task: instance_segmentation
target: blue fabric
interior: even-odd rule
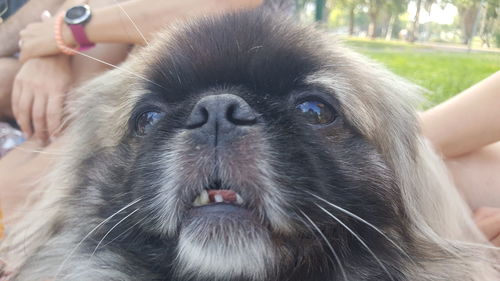
[[[28,1],[29,0],[0,0],[0,12],[4,11],[5,7],[6,8],[6,12],[2,15],[1,16],[4,20],[8,18],[8,17],[12,15]]]

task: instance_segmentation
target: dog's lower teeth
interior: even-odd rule
[[[214,195],[212,201],[211,201],[208,193],[207,190],[203,190],[195,199],[192,204],[194,207],[207,205],[211,203],[221,203],[226,202],[223,196],[219,194]],[[236,195],[236,200],[231,202],[237,205],[242,205],[243,203],[243,199],[237,192]]]
[[[200,194],[199,196],[202,204],[207,204],[209,203],[209,199],[208,192],[205,190],[203,190]]]
[[[214,196],[214,198],[215,202],[220,203],[224,201],[223,196],[218,194]]]
[[[239,194],[236,194],[236,200],[237,204],[241,205],[242,203],[243,205],[243,200]]]
[[[198,206],[207,205],[209,202],[209,198],[208,194],[206,190],[203,190],[195,199],[193,202],[193,206]]]

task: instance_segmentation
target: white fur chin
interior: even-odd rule
[[[254,231],[248,231],[247,227],[241,229],[230,227],[231,229],[224,227],[211,227],[211,229],[202,229],[208,225],[200,224],[202,225],[189,226],[182,229],[179,237],[177,263],[176,271],[179,276],[194,277],[201,280],[210,279],[214,278],[228,280],[232,278],[243,278],[251,280],[265,280],[273,270],[276,259],[275,247],[270,240],[269,234],[261,229],[254,229]]]

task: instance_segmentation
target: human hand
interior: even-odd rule
[[[19,33],[20,39],[20,54],[19,58],[21,62],[25,62],[31,58],[60,54],[60,50],[55,39],[54,28],[56,18],[50,17],[43,17],[41,22],[30,23]],[[62,24],[62,38],[66,45],[67,46],[73,46],[76,44],[69,28],[66,24]]]
[[[70,71],[70,62],[67,56],[60,55],[55,56],[31,59],[24,64],[16,76],[13,87],[12,96],[12,109],[15,117],[21,129],[28,139],[33,135],[38,139],[45,142],[50,137],[57,136],[61,128],[63,113],[63,105],[66,94],[72,81],[72,77]]]
[[[474,220],[479,228],[484,234],[489,241],[495,246],[500,247],[500,208],[482,207],[477,209],[474,213]]]

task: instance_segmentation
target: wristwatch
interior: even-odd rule
[[[75,40],[79,46],[78,50],[82,51],[87,50],[95,46],[95,44],[89,40],[87,36],[84,28],[85,24],[89,22],[92,14],[89,5],[79,5],[68,9],[65,15],[64,20],[69,27],[72,33]]]

